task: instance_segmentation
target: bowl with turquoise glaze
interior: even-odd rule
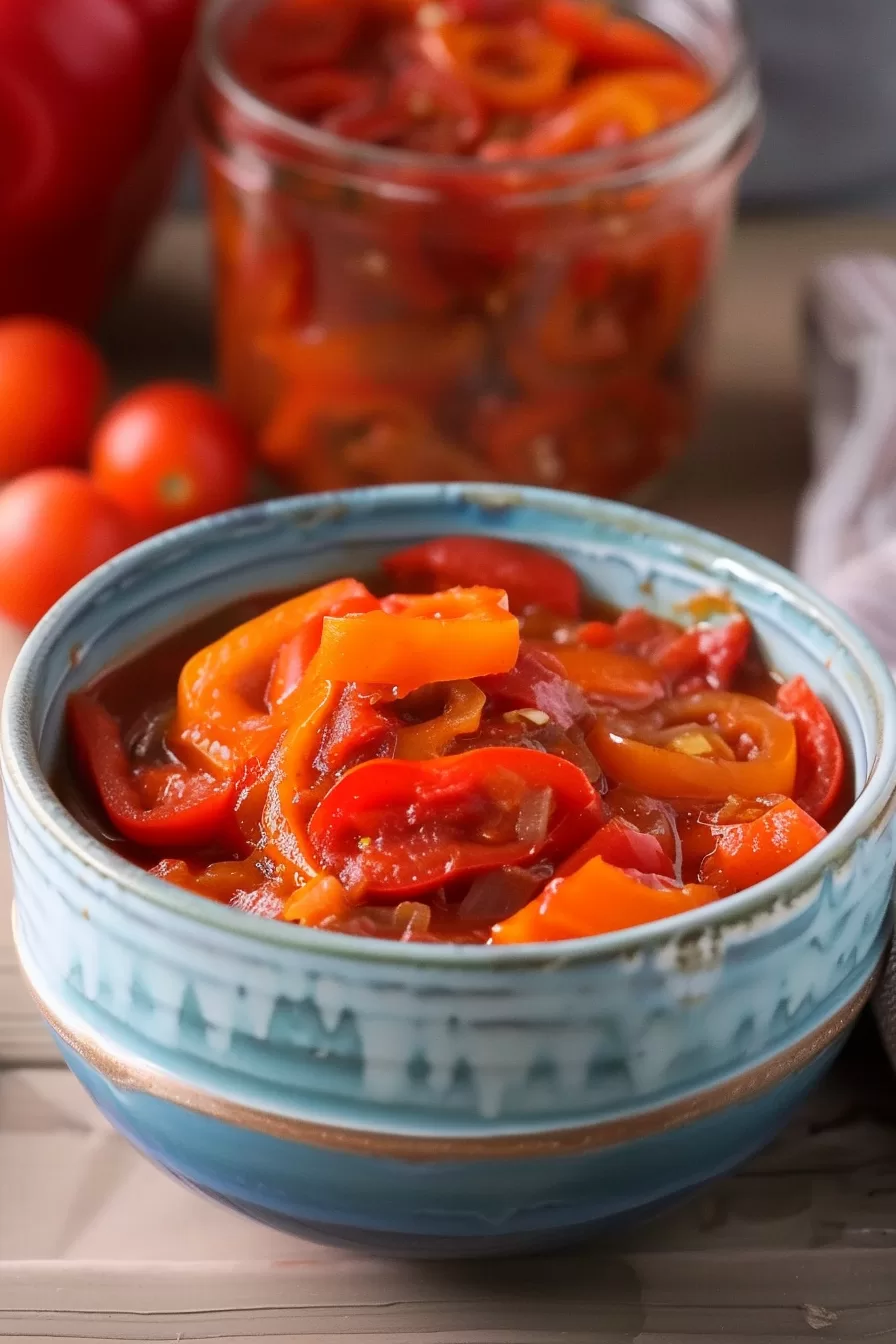
[[[281,500],[189,525],[120,556],[72,591],[32,633],[11,676],[3,709],[2,758],[14,874],[16,942],[24,972],[68,1063],[112,1123],[146,1154],[181,1180],[267,1223],[321,1240],[419,1256],[508,1254],[574,1241],[658,1209],[727,1171],[766,1143],[831,1061],[872,989],[886,943],[896,851],[896,689],[880,658],[844,616],[779,567],[709,534],[626,506],[564,494],[489,486],[427,485]],[[563,555],[595,594],[621,606],[647,604],[662,613],[707,587],[727,589],[749,614],[768,662],[785,675],[802,672],[835,712],[851,754],[857,801],[829,837],[791,869],[727,900],[654,925],[572,942],[496,948],[385,943],[274,923],[202,899],[143,873],[93,839],[62,806],[50,787],[66,697],[111,663],[201,615],[242,597],[367,572],[392,548],[446,532],[522,539]]]

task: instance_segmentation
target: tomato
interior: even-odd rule
[[[62,324],[38,318],[10,318],[0,323],[0,477],[10,477],[37,467],[77,464],[86,458],[89,437],[106,396],[107,376],[102,357],[85,336]]]
[[[779,688],[776,701],[777,708],[793,722],[797,738],[798,756],[797,776],[794,790],[796,800],[804,811],[817,820],[823,818],[834,804],[842,788],[845,771],[844,751],[840,736],[828,710],[802,677],[796,677]]]
[[[591,859],[598,856],[615,867],[672,878],[674,874],[673,866],[656,835],[641,832],[620,817],[614,817],[596,831],[594,835],[557,867],[555,876],[562,878],[574,874]]]
[[[394,553],[381,562],[386,575],[395,582],[439,588],[482,584],[506,590],[512,610],[522,613],[527,607],[542,606],[560,615],[578,616],[581,604],[581,586],[575,570],[560,558],[520,543],[492,538],[453,536],[426,542]]]
[[[153,383],[126,396],[107,413],[95,433],[91,451],[91,472],[97,485],[145,533],[152,533],[245,503],[249,478],[250,446],[246,436],[228,409],[210,393],[186,383]]]
[[[459,756],[420,761],[372,761],[352,769],[331,787],[311,817],[307,833],[322,865],[336,874],[348,889],[362,885],[369,892],[390,895],[436,887],[448,880],[504,865],[517,865],[534,859],[553,843],[593,828],[599,818],[599,801],[583,771],[559,758],[520,748],[483,748]],[[532,817],[532,832],[522,820],[528,814]]]
[[[85,474],[68,468],[48,468],[23,475],[0,490],[0,613],[23,626],[32,626],[75,583],[132,543],[133,528],[114,504],[101,493]]]

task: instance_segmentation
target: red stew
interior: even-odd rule
[[[226,34],[225,51],[234,79],[283,114],[346,140],[419,155],[369,169],[331,141],[281,139],[235,102],[202,113],[220,127],[208,140],[211,205],[218,260],[221,373],[228,394],[255,434],[264,462],[291,487],[310,491],[398,481],[499,479],[613,495],[628,492],[679,454],[691,429],[697,392],[702,303],[729,212],[730,184],[613,189],[606,164],[591,171],[586,192],[564,193],[582,174],[560,160],[583,151],[612,148],[629,174],[659,151],[636,143],[698,112],[714,93],[711,78],[684,49],[660,30],[586,0],[266,0]]]
[[[109,844],[167,881],[267,918],[388,939],[502,944],[579,937],[642,924],[717,901],[778,872],[817,845],[850,801],[843,744],[831,714],[801,676],[782,684],[760,664],[747,618],[726,599],[698,598],[681,625],[638,608],[618,614],[587,608],[576,573],[558,558],[507,540],[448,537],[400,551],[384,560],[384,583],[342,579],[275,605],[230,610],[104,675],[69,702],[70,762],[59,789],[73,811]]]

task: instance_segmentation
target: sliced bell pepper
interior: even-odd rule
[[[407,128],[402,139],[403,147],[420,152],[443,154],[456,154],[470,151],[484,135],[487,123],[484,108],[472,90],[453,73],[424,60],[417,60],[399,69],[392,80],[389,97],[390,104],[403,114]]]
[[[344,888],[337,878],[326,874],[310,880],[305,886],[298,889],[285,901],[281,917],[285,921],[299,924],[308,927],[320,927],[328,921],[341,918],[350,913],[353,904]]]
[[[263,97],[270,97],[272,89],[284,78],[305,70],[335,65],[348,49],[357,34],[361,20],[361,7],[353,0],[341,0],[336,6],[324,0],[272,0],[254,14],[243,29],[231,55],[236,75]]]
[[[551,103],[565,88],[576,55],[571,47],[551,36],[519,26],[506,27],[498,24],[446,23],[427,30],[422,40],[423,52],[436,66],[448,70],[467,85],[489,108],[499,111],[521,111],[538,110]]]
[[[373,761],[350,770],[330,788],[311,818],[307,831],[320,867],[336,874],[349,890],[360,883],[368,892],[388,897],[435,888],[450,880],[503,866],[519,866],[556,847],[568,847],[593,830],[599,819],[599,799],[581,769],[557,757],[517,747],[491,747],[425,761]],[[530,830],[526,815],[541,814]]]
[[[664,686],[655,668],[645,659],[606,648],[578,647],[571,645],[543,645],[544,649],[560,663],[569,679],[577,685],[586,696],[624,706],[643,708],[662,698]]]
[[[569,680],[562,665],[553,653],[524,641],[514,666],[507,674],[478,679],[482,689],[504,709],[522,709],[533,708],[548,715],[550,720],[565,730],[589,714],[588,705],[579,687]]]
[[[555,870],[555,877],[565,878],[578,871],[592,858],[598,857],[618,868],[663,876],[671,879],[674,875],[674,869],[658,838],[653,834],[641,832],[620,817],[614,817],[596,831],[592,837],[563,861]]]
[[[217,780],[207,773],[191,771],[186,766],[133,767],[126,756],[119,724],[104,706],[88,693],[75,693],[68,701],[68,724],[75,750],[84,764],[110,821],[125,838],[152,849],[188,850],[219,841],[233,829],[234,782]]]
[[[439,756],[458,736],[476,733],[480,727],[483,709],[486,703],[486,694],[471,681],[457,681],[450,685],[445,710],[437,718],[414,725],[403,727],[398,731],[394,757],[404,760],[424,760]]]
[[[265,699],[271,669],[283,645],[309,629],[308,640],[318,639],[325,615],[332,610],[371,611],[379,605],[374,597],[356,579],[343,579],[305,593],[260,615],[194,655],[184,666],[178,682],[177,712],[171,742],[188,760],[222,778],[234,777],[250,757],[267,760],[285,726],[281,718],[269,714]],[[280,713],[284,713],[289,701],[282,679],[278,684]]]
[[[641,874],[627,872],[608,863],[601,857],[593,857],[575,873],[552,881],[541,895],[515,915],[493,928],[491,942],[495,945],[551,941],[592,936],[650,923],[710,904],[719,896],[712,887],[695,884],[679,887],[658,877],[649,881]]]
[[[537,158],[569,154],[595,147],[610,134],[617,138],[607,143],[632,140],[651,134],[662,125],[658,110],[647,93],[639,90],[627,75],[603,75],[578,86],[566,105],[533,128],[520,144],[520,157]]]
[[[713,825],[713,832],[716,837],[715,849],[703,860],[700,871],[701,880],[712,884],[723,894],[731,894],[763,881],[797,861],[824,839],[826,834],[822,826],[790,798],[784,798],[774,804],[753,820],[727,825]]]
[[[844,749],[839,733],[827,708],[802,677],[797,676],[779,688],[776,700],[777,709],[792,721],[796,734],[798,760],[794,795],[801,808],[816,820],[822,819],[830,810],[842,789],[845,771]]]
[[[581,585],[575,570],[560,558],[517,542],[472,536],[449,536],[428,541],[391,554],[381,562],[384,571],[391,580],[407,585],[425,585],[431,589],[482,584],[506,591],[511,609],[519,613],[530,607],[542,606],[560,615],[575,617],[581,610]]]
[[[506,593],[490,588],[459,588],[428,596],[393,596],[384,600],[382,610],[361,615],[325,619],[319,655],[321,675],[337,682],[361,681],[400,688],[402,695],[433,682],[464,680],[511,670],[519,652],[519,623],[507,608]]]
[[[663,674],[676,679],[687,677],[701,679],[709,688],[727,690],[746,657],[752,636],[752,628],[746,616],[738,614],[721,626],[698,627],[685,631],[677,638],[657,650],[653,662]]]
[[[582,62],[603,69],[631,70],[647,68],[692,71],[696,68],[690,55],[670,37],[645,23],[613,14],[605,5],[572,0],[544,0],[539,12],[540,22],[558,38],[572,46]]]
[[[791,794],[797,763],[796,738],[792,724],[774,708],[755,697],[719,691],[664,702],[661,711],[664,728],[703,723],[716,730],[728,744],[746,741],[751,745],[748,759],[719,759],[708,752],[704,754],[655,745],[629,734],[628,727],[608,715],[600,719],[589,737],[588,744],[611,779],[656,798],[726,799],[730,794],[750,799],[769,794]]]

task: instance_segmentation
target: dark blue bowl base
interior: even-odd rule
[[[116,1088],[63,1044],[66,1060],[111,1123],[154,1162],[191,1187],[259,1221],[309,1240],[403,1257],[446,1258],[523,1254],[581,1242],[662,1211],[745,1160],[770,1140],[837,1053],[838,1043],[780,1084],[748,1101],[685,1126],[635,1141],[572,1156],[417,1163],[334,1152],[242,1130],[159,1099]]]

